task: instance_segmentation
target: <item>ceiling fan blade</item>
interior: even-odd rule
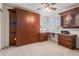
[[[37,8],[37,10],[40,10],[42,8]]]
[[[39,3],[43,5],[44,4],[46,3]]]
[[[50,5],[47,3],[41,3],[42,7],[46,8],[47,7]]]
[[[57,4],[55,3],[51,3],[51,5]]]
[[[55,10],[58,8],[51,8],[49,9]]]
[[[46,4],[47,5],[48,4],[53,5],[57,3],[41,3],[42,5]]]

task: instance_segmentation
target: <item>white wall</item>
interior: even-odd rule
[[[1,17],[2,19],[1,15],[2,17],[1,13],[2,13],[0,10],[0,50],[1,48],[1,19],[2,21]],[[2,10],[2,4],[0,2],[0,7]]]
[[[2,38],[1,43],[2,41],[1,46],[3,48],[9,46],[9,14],[8,10],[10,7],[3,5],[3,9],[2,18],[1,24],[2,28],[1,27],[2,31],[1,29],[2,34]]]
[[[2,41],[1,46],[2,48],[7,47],[9,44],[8,40],[9,42],[9,19],[8,12],[7,8],[3,5],[3,11],[1,24],[2,28],[1,27],[2,31],[1,30],[2,34],[2,38],[1,43]]]

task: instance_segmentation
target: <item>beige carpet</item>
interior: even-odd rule
[[[61,46],[54,42],[50,41],[46,41],[44,42],[40,42],[31,44],[18,47],[9,47],[1,50],[0,53],[1,56],[75,56],[79,55],[79,51],[77,50],[71,50],[67,48]]]

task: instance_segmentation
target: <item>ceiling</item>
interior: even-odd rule
[[[42,10],[37,11],[39,10],[36,9],[41,7],[40,3],[5,3],[7,4],[3,4],[9,6],[16,8],[14,7],[19,8],[26,9],[40,14],[45,15],[49,15],[58,13],[62,12],[62,11],[70,8],[75,6],[79,5],[79,3],[56,3],[56,4],[51,7],[53,7],[57,8],[56,12],[54,9],[52,12],[48,13],[49,12],[45,12]]]

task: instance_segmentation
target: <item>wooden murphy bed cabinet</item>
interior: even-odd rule
[[[35,42],[39,42],[40,40],[39,36],[40,30],[40,15],[39,15],[35,13],[23,10],[15,8],[16,9],[9,9],[9,25],[10,23],[9,30],[9,44],[12,45],[18,46],[28,44]]]
[[[76,48],[76,35],[63,34],[59,34],[58,37],[58,44],[68,48],[72,49]]]

